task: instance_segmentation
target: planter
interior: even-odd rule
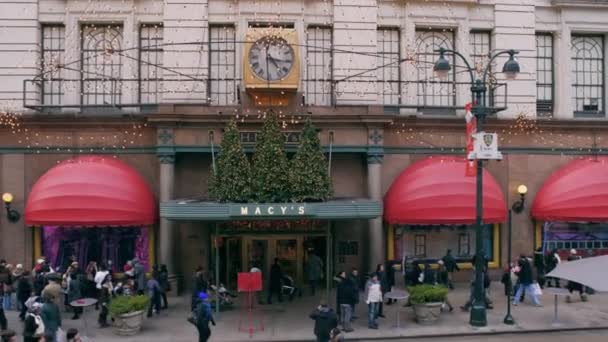
[[[431,303],[416,304],[413,306],[416,319],[417,323],[425,325],[429,325],[433,324],[438,320],[440,316],[443,303],[439,302]]]
[[[137,334],[141,329],[142,323],[144,319],[144,311],[136,311],[127,314],[119,315],[116,317],[114,317],[114,325],[113,323],[114,330],[118,335],[125,336],[131,336]]]

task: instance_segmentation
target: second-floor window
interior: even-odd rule
[[[159,24],[144,24],[140,26],[139,63],[139,103],[144,104],[158,104],[161,100],[160,95],[162,94],[163,60],[163,27]]]
[[[575,115],[588,116],[604,115],[604,38],[600,35],[573,35],[571,39],[572,73],[572,97],[574,112]]]
[[[94,25],[84,25],[81,30],[82,34],[81,59],[82,63],[81,74],[81,83],[82,87],[81,94],[81,105],[96,106],[94,105],[111,107],[122,103],[122,74],[121,76],[122,63],[123,27],[118,25]]]
[[[238,81],[236,73],[236,33],[234,25],[211,25],[209,32],[210,73],[209,82],[209,97],[212,105],[233,105],[237,104],[238,94]]]
[[[449,73],[447,81],[439,80],[434,74],[433,67],[439,56],[435,51],[442,47],[446,49],[454,49],[454,31],[447,29],[440,30],[416,30],[416,48],[417,58],[416,62],[417,72],[417,104],[419,108],[423,108],[428,107],[425,112],[440,114],[449,114],[454,113],[455,97],[455,75],[456,69],[453,55],[447,55],[452,65],[452,72]]]
[[[377,76],[379,98],[381,103],[385,105],[399,105],[401,97],[400,75],[401,65],[399,61],[401,57],[400,52],[400,36],[398,28],[378,28],[377,33],[377,54],[378,52],[376,78]]]
[[[538,116],[551,116],[553,112],[553,38],[551,34],[545,33],[536,33],[536,76],[537,102],[536,107]]]
[[[305,101],[307,105],[328,106],[332,104],[332,96],[333,92],[332,79],[332,31],[331,27],[310,26],[307,30],[306,35],[306,78],[304,83],[305,97]]]
[[[42,50],[41,67],[41,102],[45,105],[61,105],[62,99],[64,92],[64,86],[62,70],[63,70],[65,46],[65,26],[57,24],[43,24],[41,28],[42,32],[42,37],[41,46]]]

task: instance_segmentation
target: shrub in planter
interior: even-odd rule
[[[112,300],[109,307],[109,311],[114,320],[114,329],[117,334],[129,336],[134,335],[141,330],[144,314],[148,306],[150,301],[148,297],[143,295],[138,296],[118,296]]]
[[[441,312],[441,307],[447,298],[448,290],[446,287],[437,285],[436,286],[430,285],[420,285],[408,288],[410,295],[409,300],[413,307],[417,322],[421,324],[431,324],[438,320]]]

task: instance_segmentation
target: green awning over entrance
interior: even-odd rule
[[[237,220],[254,220],[258,219],[265,220],[306,219],[331,220],[338,219],[372,219],[382,216],[382,206],[379,201],[364,199],[343,199],[324,202],[308,203],[266,203],[262,204],[248,203],[222,203],[191,200],[174,200],[161,203],[160,208],[160,217],[170,220],[222,221]]]

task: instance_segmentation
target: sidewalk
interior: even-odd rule
[[[563,324],[558,327],[552,326],[554,309],[552,296],[544,295],[542,301],[544,307],[538,308],[525,303],[513,308],[512,313],[516,323],[513,327],[502,323],[506,310],[506,298],[502,296],[502,286],[498,283],[493,283],[491,296],[494,301],[494,310],[488,310],[488,326],[483,328],[473,328],[468,323],[468,313],[462,312],[459,308],[466,300],[468,289],[466,284],[458,284],[456,290],[450,292],[450,300],[456,308],[453,313],[444,313],[437,324],[432,326],[422,326],[414,322],[413,310],[399,305],[384,306],[386,318],[379,318],[379,330],[367,329],[366,306],[359,304],[355,312],[360,318],[355,321],[353,326],[355,331],[346,335],[347,340],[366,340],[398,338],[410,338],[426,336],[454,336],[458,335],[530,332],[577,329],[608,328],[608,296],[594,295],[589,297],[589,302],[583,303],[577,300],[573,303],[566,304],[563,298],[559,298],[559,318]],[[255,318],[262,318],[265,330],[257,332],[250,339],[247,332],[239,332],[238,327],[241,311],[238,306],[232,311],[221,312],[216,318],[217,326],[212,328],[212,341],[313,341],[313,321],[307,316],[318,304],[321,296],[312,297],[306,292],[302,298],[295,298],[292,303],[286,302],[260,306]],[[88,329],[88,335],[92,341],[112,341],[133,342],[156,341],[189,342],[197,340],[196,329],[186,321],[189,308],[189,297],[170,298],[170,309],[160,316],[145,320],[141,334],[133,337],[120,337],[115,335],[110,328],[98,330],[96,322],[96,311],[90,308],[86,313]],[[63,314],[64,330],[74,326],[83,332],[84,326],[82,320],[72,321],[69,314]],[[22,328],[14,311],[9,311],[7,315],[9,322],[9,328],[21,332]],[[396,329],[396,309],[401,310],[401,329]],[[335,297],[331,296],[330,305],[335,302]],[[246,319],[243,323],[243,329],[248,327]]]

